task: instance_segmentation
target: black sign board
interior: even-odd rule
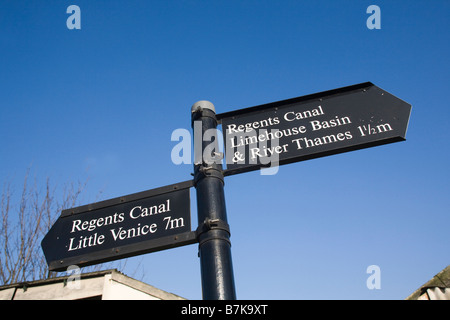
[[[50,271],[62,271],[72,264],[80,267],[176,247],[197,242],[195,232],[191,232],[190,211],[190,194],[189,189],[192,185],[192,180],[181,183],[155,189],[92,204],[63,211],[60,217],[52,227],[42,241],[42,246]]]
[[[225,141],[227,175],[250,171],[265,167],[290,163],[404,140],[412,106],[369,82],[360,84],[292,99],[216,115],[221,122]]]

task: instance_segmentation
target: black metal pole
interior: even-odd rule
[[[202,292],[204,300],[235,300],[236,296],[232,263],[231,251],[230,232],[227,220],[224,191],[224,181],[221,160],[222,156],[218,151],[217,130],[217,123],[215,109],[212,103],[207,101],[199,101],[192,106],[192,126],[194,130],[194,183],[197,195],[198,219],[197,235],[199,243],[199,255],[201,267]]]

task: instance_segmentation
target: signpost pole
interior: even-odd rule
[[[194,130],[194,151],[195,155],[194,166],[194,183],[197,195],[198,219],[197,235],[199,243],[199,255],[201,267],[202,292],[204,300],[235,300],[236,296],[232,263],[230,233],[226,212],[224,190],[224,180],[222,172],[221,156],[216,148],[211,148],[211,145],[218,145],[216,130],[217,124],[215,109],[212,103],[208,101],[199,101],[192,106],[192,126]],[[210,141],[204,141],[206,136],[213,137]]]

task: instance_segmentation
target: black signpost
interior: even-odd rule
[[[201,156],[194,165],[194,182],[197,191],[199,251],[201,270],[203,298],[207,300],[232,300],[236,299],[231,253],[230,231],[227,219],[224,191],[224,179],[220,155],[213,151],[218,151],[218,141],[205,141],[202,137]],[[199,132],[203,138],[209,129],[217,132],[217,121],[213,104],[207,101],[199,101],[192,106],[192,124],[199,120],[202,130]],[[215,148],[208,148],[211,143],[215,144]],[[219,161],[213,161],[219,156]],[[194,140],[201,141],[194,136]]]
[[[405,140],[411,109],[411,105],[368,82],[347,87],[216,115],[214,107],[209,101],[198,101],[191,109],[196,155],[193,180],[71,209],[64,210],[42,241],[42,246],[50,271],[64,271],[69,265],[85,266],[181,246],[198,242],[201,271],[203,299],[226,300],[236,299],[231,253],[230,230],[227,220],[224,191],[224,176],[316,158]],[[198,214],[198,229],[191,232],[189,188],[196,187]],[[216,128],[221,123],[224,134],[226,171],[222,166],[223,154],[218,151],[219,134]],[[195,137],[196,126],[202,129],[197,132],[202,137]]]

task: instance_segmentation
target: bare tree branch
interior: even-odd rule
[[[64,209],[76,206],[82,193],[86,186],[87,182],[76,184],[72,183],[64,187],[60,200],[55,199],[56,189],[51,187],[50,178],[46,179],[44,187],[39,189],[36,180],[30,187],[30,170],[27,170],[19,199],[17,205],[12,205],[13,197],[11,183],[5,184],[2,190],[0,208],[0,285],[24,281],[29,281],[56,276],[57,273],[49,272],[47,265],[40,246],[40,242],[58,217],[60,212]]]
[[[87,181],[67,184],[59,188],[52,185],[48,177],[40,188],[35,178],[31,183],[30,169],[28,169],[25,176],[20,197],[14,195],[11,183],[5,183],[1,194],[0,211],[0,285],[56,277],[59,273],[49,271],[40,244],[43,238],[59,216],[62,210],[78,206],[82,195],[87,185]],[[113,265],[109,263],[82,268],[84,272],[95,271]],[[123,269],[127,261],[120,261],[115,263],[118,268]]]

